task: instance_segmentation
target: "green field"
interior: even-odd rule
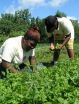
[[[50,64],[48,63],[52,60],[52,56],[53,52],[49,51],[49,45],[47,44],[41,44],[37,46],[36,51],[37,64],[38,64],[37,70],[33,73],[32,73],[26,69],[28,68],[26,66],[25,70],[17,74],[8,73],[7,78],[0,80],[0,104],[79,104],[79,44],[77,43],[76,42],[74,46],[75,48],[75,59],[72,61],[70,61],[67,55],[67,53],[65,49],[61,50],[60,59],[59,57],[58,64],[55,66],[42,66],[44,65],[40,63],[45,63]]]

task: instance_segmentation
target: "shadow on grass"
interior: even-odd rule
[[[51,67],[55,65],[54,64],[53,62],[42,62],[43,65],[47,67]]]

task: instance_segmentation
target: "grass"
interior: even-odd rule
[[[49,48],[49,44],[41,44],[39,45],[38,45],[36,49],[36,53],[37,61],[40,62],[48,62],[52,61],[53,57],[53,51],[50,51]],[[59,60],[57,61],[64,61],[68,59],[67,51],[66,51],[65,47],[61,50]]]
[[[21,73],[12,74],[14,73],[8,73],[8,75],[6,79],[4,80],[0,80],[0,104],[79,104],[79,47],[78,43],[76,44],[75,45],[75,59],[71,62],[70,62],[65,49],[62,50],[58,61],[60,62],[55,66],[53,67],[51,66],[41,70],[38,70],[34,73],[29,73],[26,71],[25,71]],[[49,44],[41,44],[37,46],[36,50],[36,54],[37,62],[49,62],[51,61],[53,52],[49,51]],[[41,66],[40,67],[41,69]]]

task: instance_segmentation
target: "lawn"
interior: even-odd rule
[[[37,64],[38,64],[37,70],[34,73],[28,72],[26,67],[25,70],[17,74],[8,73],[7,78],[0,80],[0,104],[79,104],[79,47],[78,43],[75,43],[74,48],[75,46],[75,59],[72,61],[70,61],[67,55],[67,53],[65,49],[61,50],[60,59],[59,57],[58,64],[55,66],[43,66],[42,62],[43,63],[48,63],[52,60],[52,56],[53,52],[49,51],[49,45],[47,44],[41,44],[37,46],[36,51]]]

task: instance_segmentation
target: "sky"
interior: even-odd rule
[[[79,11],[78,13],[79,9],[78,11],[79,5],[79,0],[0,0],[0,16],[2,12],[3,13],[10,13],[14,14],[16,12],[14,11],[25,9],[29,9],[29,11],[31,14],[31,16],[36,18],[37,17],[42,18],[40,19],[47,17],[49,15],[55,15],[58,9],[60,12],[64,12],[70,19],[75,19],[79,20]]]

